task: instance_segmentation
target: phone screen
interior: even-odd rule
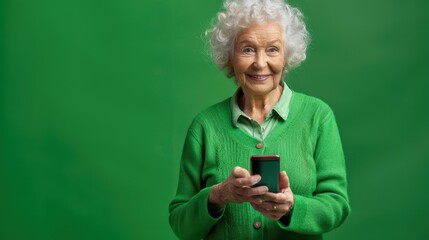
[[[280,162],[280,157],[277,155],[260,155],[256,156],[251,156],[251,172],[252,176],[257,174],[261,176],[261,181],[254,185],[252,187],[263,186],[268,186],[269,192],[273,192],[275,193],[279,192],[279,184]]]

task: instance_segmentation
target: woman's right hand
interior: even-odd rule
[[[212,204],[216,204],[218,208],[222,208],[225,205],[231,202],[239,203],[244,202],[249,202],[253,203],[260,204],[263,200],[258,197],[261,195],[263,195],[268,192],[268,188],[265,186],[256,187],[252,188],[251,186],[255,184],[261,180],[261,177],[259,175],[255,175],[251,176],[249,172],[245,169],[237,166],[232,171],[230,175],[227,179],[220,183],[216,185],[211,189],[209,197],[209,202]]]

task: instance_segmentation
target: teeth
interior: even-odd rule
[[[265,75],[253,75],[252,78],[254,78],[256,80],[263,80],[267,78],[267,76]]]

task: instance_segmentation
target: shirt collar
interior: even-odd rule
[[[277,113],[279,117],[283,120],[286,120],[289,112],[289,108],[290,102],[292,95],[292,91],[283,80],[279,83],[283,86],[283,91],[281,96],[279,100],[273,108],[269,114],[276,113]],[[250,119],[239,107],[237,101],[238,97],[242,95],[243,93],[241,87],[240,87],[231,98],[230,102],[232,121],[235,127],[236,125],[237,127],[237,123],[240,117],[242,116]]]

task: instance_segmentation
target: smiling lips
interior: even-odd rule
[[[255,75],[247,74],[248,77],[253,80],[258,81],[263,81],[267,79],[271,76],[270,74],[264,75]]]

